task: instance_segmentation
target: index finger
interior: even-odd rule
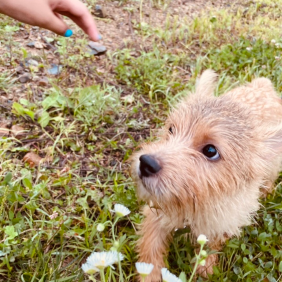
[[[101,39],[101,37],[99,33],[94,20],[92,16],[86,7],[83,3],[77,0],[62,0],[59,4],[54,6],[53,11],[55,12],[66,16],[73,20],[90,38],[92,40],[97,41]]]

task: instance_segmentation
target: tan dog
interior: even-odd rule
[[[164,266],[164,257],[167,253],[174,229],[189,225],[194,238],[201,234],[207,235],[211,249],[218,250],[228,237],[240,235],[240,228],[251,223],[252,218],[260,207],[259,198],[263,192],[270,191],[281,167],[282,155],[282,108],[281,101],[274,90],[271,81],[265,78],[256,79],[246,86],[239,87],[219,97],[215,97],[213,93],[217,76],[213,71],[207,70],[202,75],[196,86],[195,94],[191,94],[178,105],[177,109],[173,110],[166,122],[162,136],[154,143],[144,144],[138,152],[133,155],[132,176],[137,183],[137,192],[140,199],[147,201],[149,205],[144,208],[145,219],[141,228],[141,237],[138,244],[139,261],[155,264],[153,272],[147,277],[146,281],[161,281],[160,269]],[[208,257],[205,269],[206,273],[212,273],[212,267],[216,261],[216,254]]]

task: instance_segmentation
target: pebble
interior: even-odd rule
[[[38,66],[39,63],[35,60],[33,59],[28,59],[27,61],[26,59],[27,66],[31,66],[29,65],[34,66]]]
[[[24,70],[25,69],[21,66],[19,66],[15,68],[16,73],[18,74],[22,74]]]
[[[104,18],[106,17],[104,16],[106,16],[104,11],[102,7],[99,5],[95,5],[94,15],[97,17]]]
[[[35,42],[33,41],[28,43],[27,42],[26,46],[34,48],[32,47],[35,47]]]
[[[106,47],[96,42],[90,41],[89,41],[88,45],[91,49],[89,51],[90,54],[93,55],[100,55],[104,54],[107,50]]]
[[[47,78],[48,77],[43,77],[38,81],[38,85],[43,87],[48,86],[49,82]]]
[[[31,80],[31,74],[27,73],[25,73],[19,77],[19,81],[22,83],[25,83]]]
[[[51,68],[48,69],[47,72],[52,75],[58,75],[61,71],[62,65],[52,64],[51,63]]]

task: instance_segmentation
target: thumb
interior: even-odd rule
[[[68,25],[64,22],[62,17],[59,15],[52,13],[50,13],[48,17],[47,15],[46,18],[49,19],[42,23],[41,27],[49,30],[59,35],[66,36],[68,37],[72,35],[71,29],[69,33],[68,30],[69,32],[69,28]]]

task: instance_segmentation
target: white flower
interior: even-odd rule
[[[161,271],[163,282],[181,282],[181,279],[180,279],[176,276],[168,271],[168,269],[164,268],[162,268]]]
[[[246,47],[247,52],[248,51],[251,51],[252,49],[252,47]]]
[[[53,214],[49,215],[50,219],[54,219],[58,217],[58,212],[53,212]]]
[[[152,271],[154,267],[154,265],[149,263],[142,262],[139,262],[135,263],[136,268],[138,273],[142,276],[146,276],[150,274]]]
[[[104,224],[99,223],[97,226],[97,231],[102,232],[105,228]]]
[[[115,251],[105,252],[106,251],[102,252],[94,252],[87,258],[86,263],[82,265],[82,269],[86,272],[84,269],[88,270],[92,269],[97,271],[97,269],[103,269],[106,267],[111,266],[112,268],[112,264],[116,263],[123,260],[123,256],[122,254]]]
[[[199,263],[201,266],[205,266],[206,262],[206,260],[204,259],[199,262]]]
[[[200,245],[202,245],[206,244],[206,243],[208,240],[206,236],[202,234],[198,236],[197,241]]]
[[[89,274],[93,274],[100,271],[99,270],[99,269],[94,266],[93,266],[86,262],[86,263],[82,265],[82,269],[85,273]]]
[[[271,43],[275,44],[277,42],[275,41],[277,40],[273,39],[272,38]]]
[[[115,204],[114,206],[114,210],[118,216],[122,217],[127,215],[130,214],[131,211],[126,207],[120,204]]]
[[[207,256],[207,252],[205,250],[201,250],[199,254],[201,257],[206,258]]]

